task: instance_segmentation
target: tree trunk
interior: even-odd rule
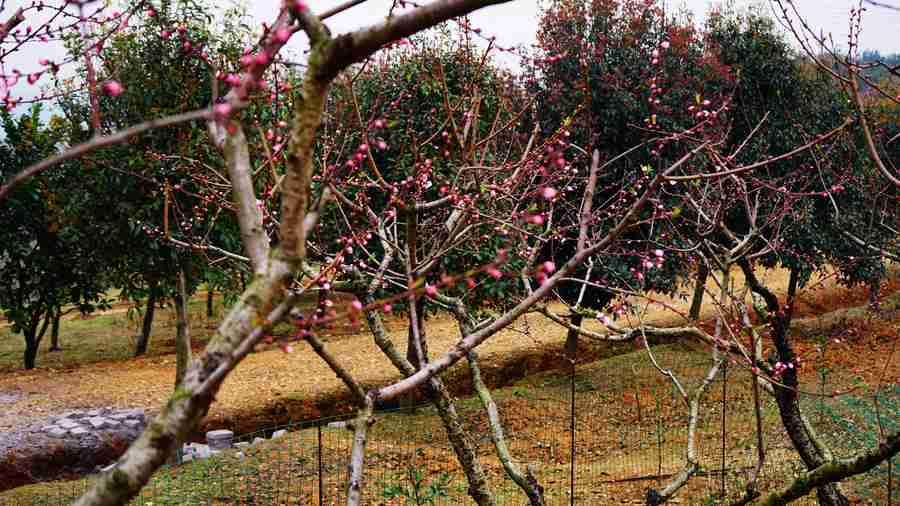
[[[191,360],[191,342],[189,328],[189,314],[188,309],[189,297],[187,289],[187,275],[183,267],[178,275],[178,288],[175,300],[177,318],[176,341],[176,374],[175,383],[176,387],[180,384]]]
[[[709,267],[704,263],[700,263],[697,273],[697,277],[689,314],[691,320],[695,321],[699,319],[705,291],[705,287],[709,274]]]
[[[437,409],[457,458],[465,473],[469,486],[468,493],[479,506],[494,506],[494,499],[488,487],[485,473],[477,458],[473,445],[466,433],[454,405],[452,397],[442,381],[437,377],[432,377],[425,385],[425,394]],[[388,338],[380,314],[376,311],[370,311],[366,313],[367,323],[377,345],[397,369],[407,377],[415,373],[416,369],[410,361],[405,359]],[[370,293],[365,299],[366,304],[374,303],[374,298]]]
[[[26,343],[26,348],[24,354],[24,366],[27,371],[35,368],[37,355],[41,341],[46,331],[51,318],[52,310],[43,319],[43,324],[38,330],[41,320],[39,315],[33,316],[29,327],[23,330]]]
[[[135,357],[137,357],[145,354],[147,350],[151,331],[158,294],[158,285],[155,281],[150,283],[146,308],[143,320],[141,333],[136,344]]]
[[[481,465],[478,461],[475,449],[462,424],[461,419],[456,410],[452,399],[443,382],[435,378],[426,384],[426,394],[437,409],[457,458],[466,475],[469,486],[468,493],[478,506],[493,506],[495,502],[488,486],[485,473]]]
[[[26,348],[24,354],[24,369],[29,370],[34,369],[36,365],[36,358],[39,346],[39,341],[36,337],[33,332],[25,331]]]
[[[406,358],[416,371],[421,367],[420,361],[416,350],[416,346],[412,329],[412,325],[409,325],[408,334]],[[423,319],[424,303],[420,300],[416,302],[416,312],[419,330],[423,333],[421,343],[423,353],[427,361],[428,353],[427,344],[424,335],[424,317]],[[411,391],[402,401],[403,407],[409,409],[408,413],[412,415],[417,414],[417,398],[416,391]]]
[[[214,290],[208,286],[207,287],[206,312],[207,319],[211,319],[215,316],[214,311]]]
[[[62,313],[61,309],[58,307],[54,314],[51,327],[51,346],[49,350],[51,352],[61,351],[61,347],[59,343],[59,337],[60,321]]]
[[[798,391],[799,383],[796,367],[787,367],[778,382],[773,384],[776,401],[782,423],[794,447],[809,470],[815,469],[833,458],[813,430],[805,421],[800,408]],[[748,262],[742,259],[739,263],[752,290],[764,298],[772,320],[771,336],[780,362],[784,364],[795,364],[796,355],[788,338],[788,333],[792,318],[796,291],[799,280],[799,271],[793,268],[790,273],[787,301],[783,307],[779,305],[777,297],[756,279]],[[822,506],[849,506],[849,501],[840,491],[836,483],[830,483],[817,488],[818,503]]]

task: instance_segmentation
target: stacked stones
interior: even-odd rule
[[[73,410],[51,419],[53,423],[41,427],[40,431],[53,438],[61,439],[78,440],[91,437],[118,436],[127,440],[133,440],[140,432],[146,424],[146,417],[143,409],[116,410],[112,408],[100,408],[89,410]]]
[[[198,443],[190,443],[182,445],[181,463],[189,462],[194,460],[210,458],[227,450],[233,448],[238,449],[237,458],[244,458],[243,450],[267,440],[258,436],[251,442],[241,442],[233,443],[234,435],[232,431],[224,430],[213,430],[206,433],[206,444]],[[273,432],[271,438],[273,440],[279,438],[287,434],[287,430],[280,430]]]

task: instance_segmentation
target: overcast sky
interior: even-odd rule
[[[501,46],[530,45],[535,42],[535,32],[540,9],[538,0],[513,0],[505,4],[484,8],[471,16],[473,24],[482,29],[485,35],[494,35]],[[859,0],[794,0],[795,5],[813,28],[833,35],[834,40],[843,43],[846,39],[848,31],[848,17],[850,9],[857,4]],[[864,49],[877,49],[884,53],[900,53],[900,39],[895,31],[900,25],[900,12],[884,8],[870,7],[863,21],[861,45]],[[374,23],[385,16],[392,0],[369,0],[363,4],[330,19],[327,23],[336,34]],[[5,75],[15,67],[25,74],[32,72],[38,68],[37,61],[43,57],[59,61],[63,56],[63,49],[33,45],[7,59],[2,70]],[[274,19],[282,0],[249,0],[251,14],[257,24]],[[698,20],[702,20],[709,8],[722,2],[710,0],[664,0],[667,8],[671,11],[683,6],[696,14]],[[6,0],[0,20],[6,20],[18,6],[30,4],[32,0]],[[768,0],[734,0],[733,4],[738,8],[756,4],[771,13]],[[341,0],[307,0],[312,9],[321,10],[339,4]],[[33,87],[26,85],[23,80],[15,89],[14,94],[28,96],[33,95]],[[900,4],[900,0],[882,0],[886,3]],[[58,3],[64,0],[49,0]]]

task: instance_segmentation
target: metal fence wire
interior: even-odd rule
[[[510,450],[522,467],[529,466],[545,489],[547,505],[643,504],[648,488],[663,487],[683,466],[687,440],[688,413],[683,400],[668,380],[656,372],[648,361],[625,356],[573,368],[571,374],[547,375],[495,392]],[[160,469],[132,504],[149,506],[194,504],[213,505],[343,505],[352,435],[339,418],[289,424],[239,436],[235,441],[249,444],[214,457]],[[365,505],[448,505],[469,503],[466,482],[434,407],[422,406],[378,413],[367,447]],[[678,494],[678,504],[727,504],[740,497],[756,461],[756,433],[751,388],[752,376],[744,368],[732,365],[711,385],[703,401],[697,436],[700,471]],[[801,404],[811,423],[839,457],[877,444],[879,431],[896,430],[900,420],[900,386],[881,387],[876,404],[870,391],[837,397],[804,395]],[[498,505],[525,505],[528,499],[505,474],[494,452],[486,417],[477,397],[457,400],[457,410],[473,440]],[[782,428],[773,399],[764,395],[762,410],[767,459],[759,483],[763,491],[785,484],[804,469]],[[896,460],[842,484],[842,490],[858,504],[891,505],[900,465]],[[658,347],[657,360],[681,378],[688,391],[700,382],[709,365],[709,357],[672,346]],[[91,478],[54,484],[51,492],[34,493],[24,504],[68,504],[90,485]],[[289,432],[275,440],[270,437],[282,428]],[[811,495],[795,504],[814,505]]]

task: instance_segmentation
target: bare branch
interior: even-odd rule
[[[212,109],[202,109],[164,118],[147,121],[107,136],[96,137],[91,140],[71,148],[60,154],[37,163],[10,178],[0,189],[0,201],[4,200],[12,190],[22,184],[25,180],[64,162],[70,160],[75,159],[98,149],[123,142],[134,136],[154,129],[166,127],[192,121],[209,119],[213,117]]]
[[[25,21],[24,9],[20,7],[9,19],[0,26],[0,41],[6,38],[6,37],[14,28],[20,24]]]
[[[791,484],[780,490],[769,494],[759,502],[759,506],[782,506],[808,494],[816,488],[827,484],[836,483],[853,476],[867,472],[883,462],[889,460],[900,451],[900,431],[890,435],[877,447],[861,453],[851,458],[831,460],[802,475],[794,480]]]

